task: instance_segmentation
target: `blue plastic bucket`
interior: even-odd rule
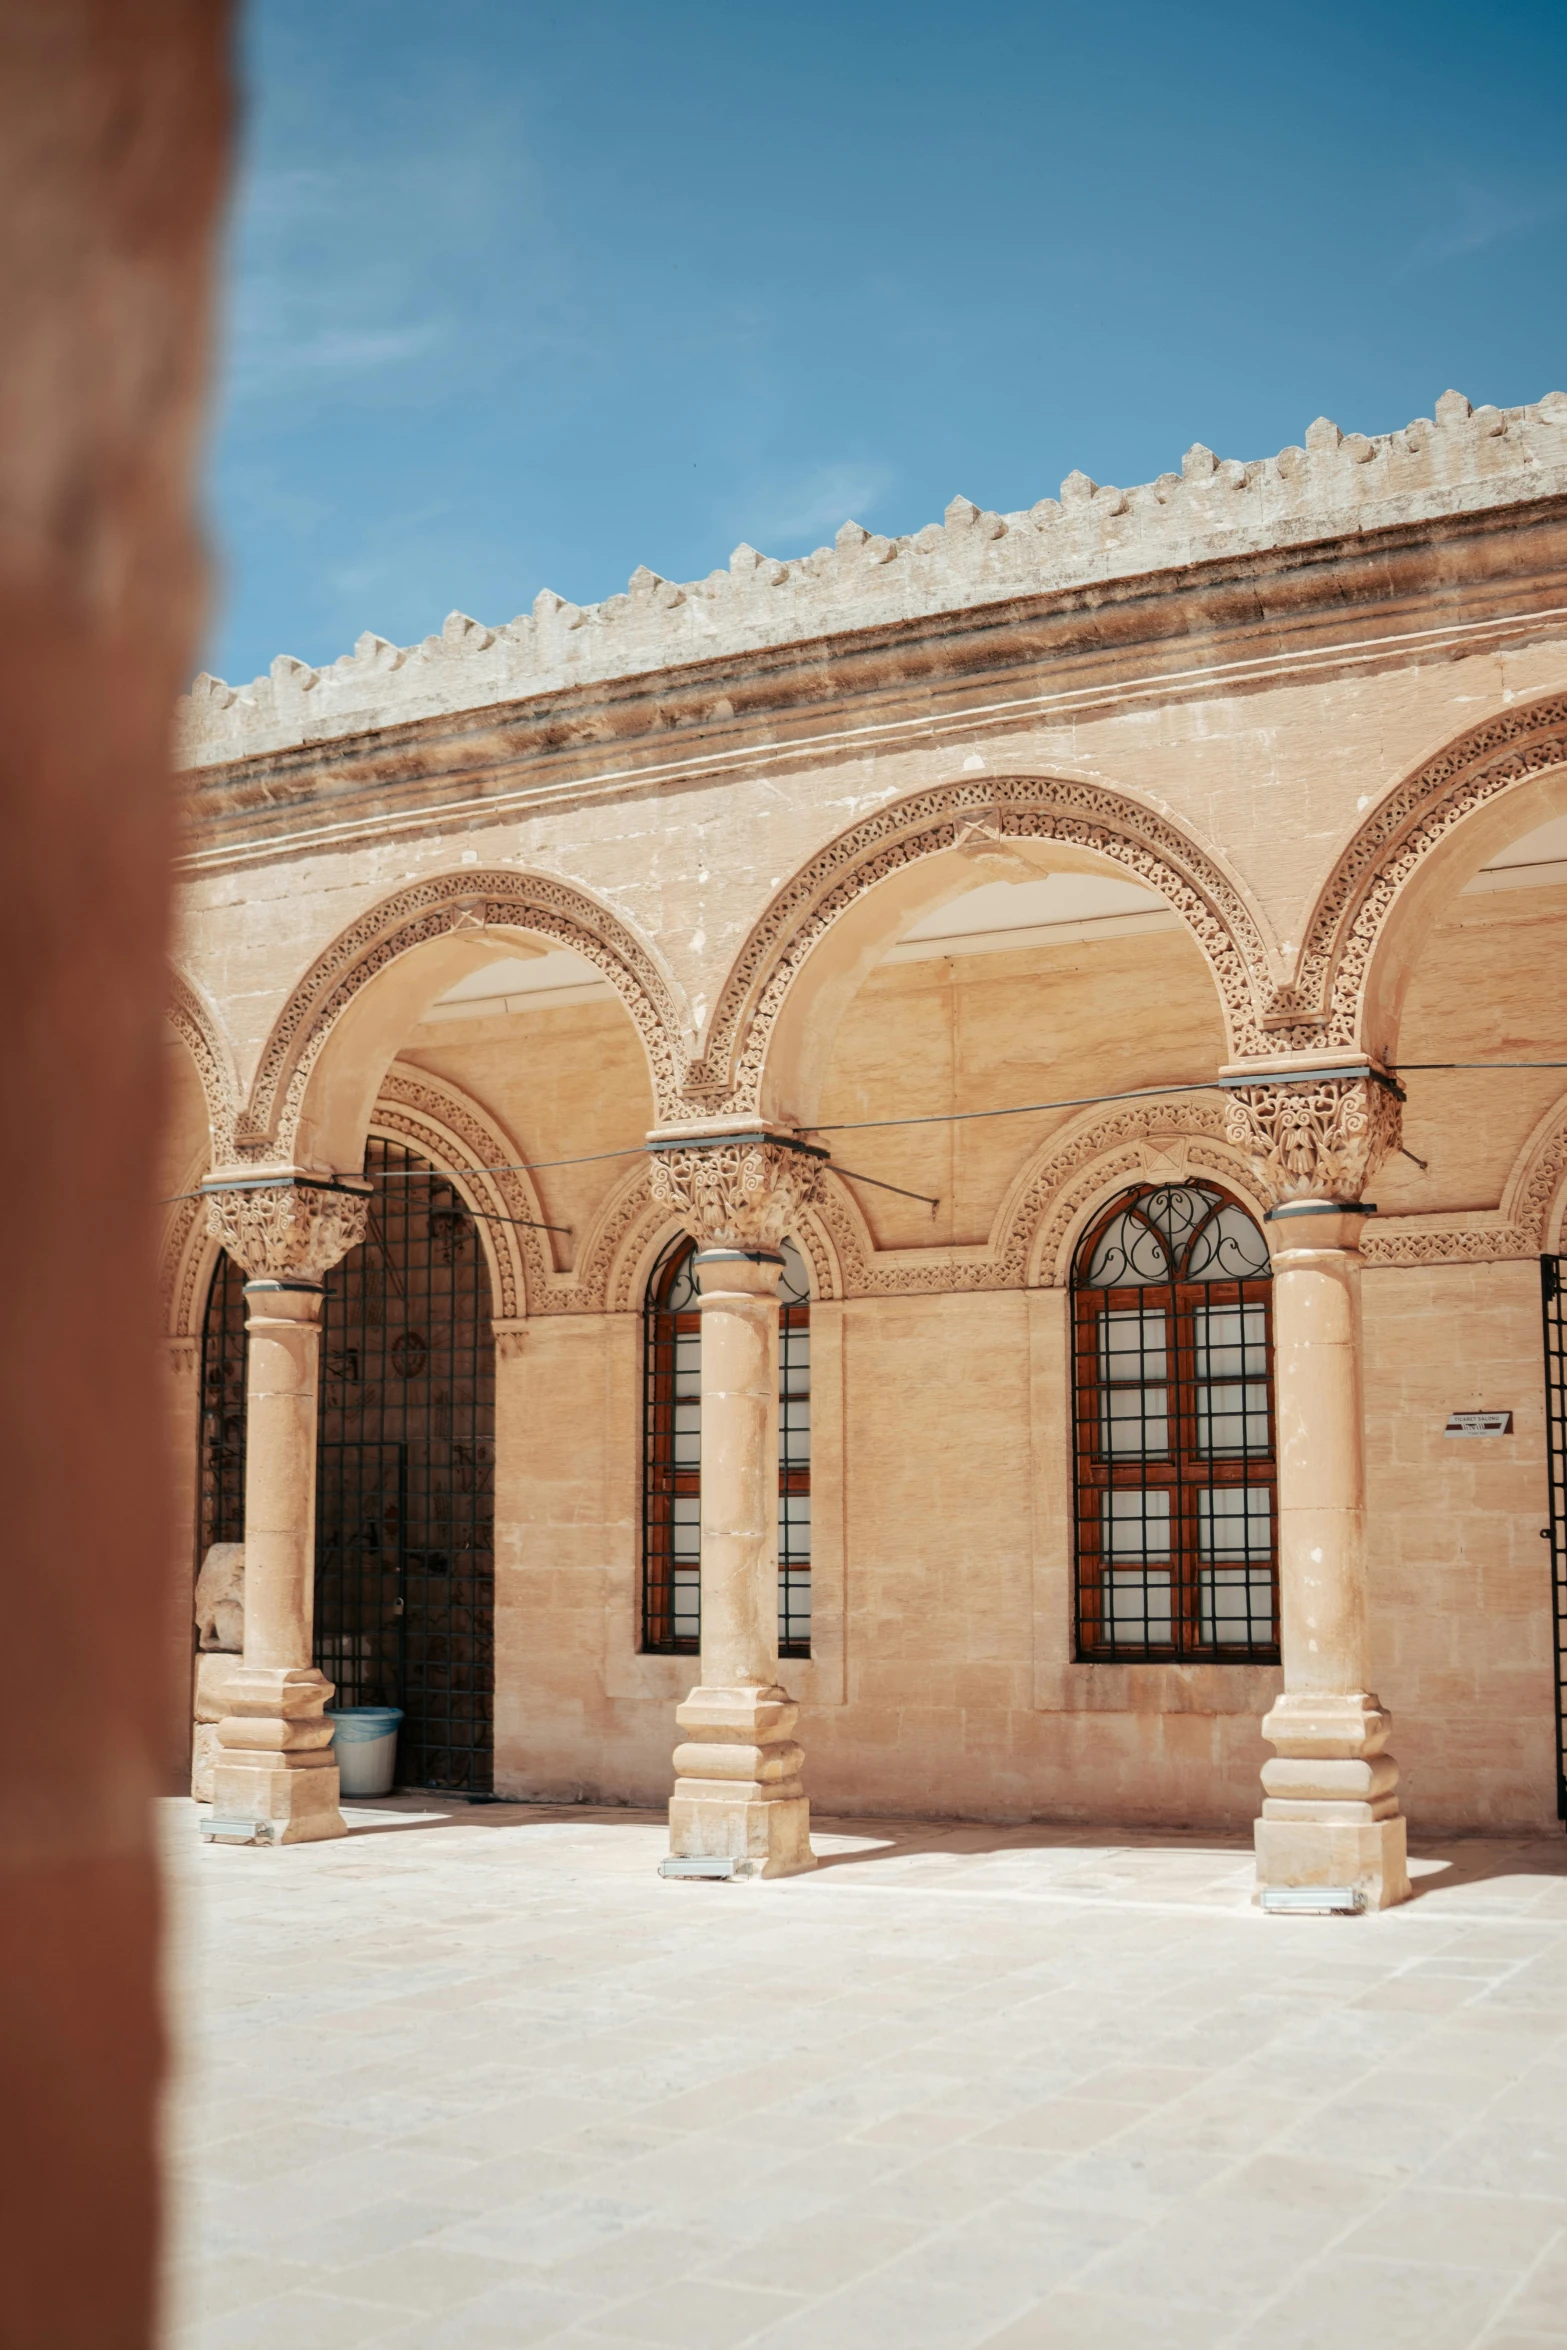
[[[387,1705],[325,1709],[334,1731],[333,1748],[338,1763],[341,1793],[345,1796],[378,1796],[392,1792],[398,1730],[404,1710]]]

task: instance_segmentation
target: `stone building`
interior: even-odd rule
[[[834,546],[785,564],[740,546],[725,569],[684,587],[639,570],[625,594],[583,609],[548,593],[504,628],[463,618],[406,651],[372,636],[320,672],[286,658],[243,691],[203,677],[182,712],[183,835],[164,1265],[173,1426],[187,1511],[178,1560],[182,1643],[193,1571],[215,1541],[246,1543],[245,1653],[202,1664],[217,1814],[283,1841],[339,1828],[325,1694],[405,1705],[405,1773],[469,1792],[653,1804],[670,1797],[674,1854],[778,1872],[808,1860],[806,1797],[831,1810],[1231,1827],[1256,1818],[1262,1882],[1400,1898],[1406,1829],[1535,1829],[1557,1816],[1560,1763],[1546,1350],[1567,1157],[1567,396],[1500,411],[1447,392],[1430,420],[1368,438],[1323,421],[1263,463],[1189,450],[1179,473],[1126,492],[1074,475],[1032,510],[996,515],[956,498],[942,523],[893,541],[845,523]]]

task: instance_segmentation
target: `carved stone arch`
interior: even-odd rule
[[[616,1191],[593,1242],[593,1264],[605,1269],[583,1302],[596,1310],[624,1313],[640,1310],[649,1277],[665,1244],[681,1227],[666,1203],[649,1196],[647,1167],[643,1166]],[[814,1300],[837,1300],[846,1294],[838,1253],[821,1210],[810,1207],[797,1216],[793,1233],[809,1264]],[[600,1240],[600,1231],[610,1243],[606,1252]]]
[[[235,1130],[241,1102],[241,1089],[219,1015],[200,989],[177,967],[170,971],[165,1018],[186,1047],[197,1072],[206,1104],[212,1140],[212,1158],[217,1164],[233,1157]]]
[[[1089,1216],[1117,1189],[1145,1180],[1181,1181],[1206,1175],[1223,1184],[1261,1221],[1267,1204],[1257,1195],[1248,1160],[1225,1140],[1223,1104],[1177,1097],[1142,1101],[1116,1110],[1086,1112],[1040,1144],[1009,1187],[985,1243],[878,1251],[850,1183],[828,1173],[817,1209],[840,1263],[842,1296],[926,1294],[1064,1285],[1070,1278],[1072,1251]]]
[[[843,1270],[830,1226],[820,1204],[805,1208],[798,1214],[791,1234],[807,1260],[811,1276],[813,1302],[836,1302],[846,1295]]]
[[[1267,1049],[1260,1020],[1273,981],[1275,958],[1263,918],[1242,883],[1181,824],[1130,795],[1091,782],[1047,777],[983,777],[928,788],[886,806],[841,832],[778,892],[748,937],[719,994],[704,1057],[688,1067],[680,1116],[690,1118],[729,1108],[744,1115],[762,1109],[768,1049],[786,998],[814,949],[841,916],[879,883],[924,859],[955,848],[1006,855],[1006,843],[1055,841],[1103,857],[1164,896],[1198,941],[1213,973],[1234,1057]]]
[[[1275,990],[1267,1008],[1267,1052],[1343,1047],[1388,1051],[1392,1037],[1368,1033],[1382,1010],[1372,992],[1389,929],[1416,882],[1458,831],[1511,793],[1560,772],[1567,787],[1567,695],[1558,694],[1504,710],[1463,734],[1388,792],[1353,835],[1336,860],[1310,915],[1294,981]]]
[[[508,930],[544,938],[584,956],[608,978],[625,1004],[646,1052],[658,1117],[671,1115],[683,1073],[687,1023],[677,991],[660,958],[614,914],[583,890],[552,878],[512,871],[470,868],[408,886],[367,910],[318,956],[278,1016],[259,1063],[249,1102],[238,1121],[237,1142],[240,1156],[290,1156],[294,1150],[309,1078],[332,1032],[368,985],[401,956],[428,942],[462,934],[503,943]]]
[[[1261,1227],[1268,1203],[1258,1194],[1248,1159],[1225,1140],[1223,1107],[1188,1103],[1142,1105],[1108,1116],[1092,1115],[1071,1134],[1045,1146],[1018,1188],[1001,1253],[1009,1268],[1022,1258],[1022,1281],[1029,1287],[1068,1287],[1079,1242],[1095,1215],[1118,1192],[1147,1181],[1175,1184],[1212,1179],[1239,1200]]]
[[[199,1341],[212,1270],[221,1252],[220,1243],[208,1233],[204,1202],[197,1189],[209,1170],[205,1153],[190,1162],[180,1187],[182,1195],[170,1202],[164,1222],[159,1255],[159,1321],[164,1336],[171,1341]]]
[[[639,1160],[614,1187],[585,1246],[579,1269],[583,1310],[617,1313],[640,1311],[646,1276],[666,1238],[677,1228],[666,1203],[653,1200],[649,1187],[649,1169],[646,1160]]]
[[[1567,1215],[1567,1097],[1565,1093],[1544,1113],[1520,1151],[1503,1190],[1500,1218],[1504,1227],[1527,1234],[1531,1253],[1560,1253],[1564,1220]]]
[[[547,1287],[552,1273],[547,1233],[526,1227],[544,1221],[544,1212],[528,1175],[514,1164],[524,1156],[513,1139],[495,1119],[459,1087],[424,1070],[395,1062],[383,1081],[371,1118],[371,1132],[406,1145],[452,1181],[475,1215],[489,1263],[494,1320],[511,1322],[524,1318]]]

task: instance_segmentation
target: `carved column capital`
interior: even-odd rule
[[[700,1246],[776,1249],[804,1209],[817,1198],[828,1153],[753,1122],[745,1128],[663,1129],[649,1136],[652,1197],[671,1208]]]
[[[292,1168],[263,1173],[213,1177],[206,1187],[208,1229],[253,1280],[289,1279],[319,1284],[329,1269],[365,1238],[370,1186],[358,1178],[310,1176]]]
[[[1376,1169],[1400,1147],[1402,1092],[1393,1080],[1363,1065],[1349,1069],[1305,1069],[1297,1077],[1281,1069],[1258,1075],[1257,1082],[1242,1082],[1244,1065],[1225,1070],[1227,1141],[1247,1154],[1257,1182],[1273,1207],[1298,1199],[1356,1203]]]

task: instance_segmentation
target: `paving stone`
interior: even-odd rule
[[[1155,1834],[1099,1847],[1082,1831],[880,1824],[853,1864],[772,1885],[692,1889],[657,1878],[662,1826],[647,1815],[499,1805],[479,1811],[401,1798],[362,1808],[346,1841],[272,1852],[199,1847],[189,1806],[169,1805],[181,2050],[170,2287],[173,2350],[523,2350],[536,2341],[600,2350],[667,2343],[698,2350],[1074,2350],[1325,2350],[1369,2326],[1388,2350],[1538,2350],[1567,2336],[1567,2032],[1554,2002],[1567,1960],[1567,1848],[1550,1844],[1458,1849],[1407,1908],[1356,1921],[1263,1920],[1251,1906],[1243,1851]]]

